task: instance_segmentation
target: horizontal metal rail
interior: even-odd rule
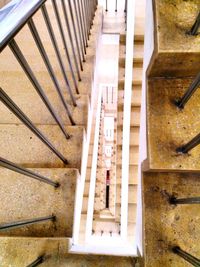
[[[194,80],[191,84],[186,92],[183,97],[179,100],[174,103],[181,109],[183,109],[185,105],[189,100],[198,88],[200,85],[200,71]]]
[[[200,204],[200,197],[194,197],[184,198],[180,198],[180,199],[175,197],[171,197],[169,200],[170,204],[178,205],[179,204]]]
[[[184,251],[180,248],[180,247],[176,246],[172,248],[173,253],[177,254],[179,256],[185,260],[190,263],[194,266],[196,267],[200,267],[200,261],[199,259]]]
[[[0,158],[0,166],[6,168],[10,170],[21,174],[35,179],[48,184],[54,186],[55,188],[59,187],[59,183],[58,182],[54,182],[47,178],[28,169],[22,167],[1,157]]]
[[[42,133],[39,129],[37,129],[27,116],[22,112],[19,108],[12,100],[3,90],[4,89],[0,88],[0,99],[6,106],[9,109],[28,127],[44,144],[48,146],[51,151],[55,154],[66,164],[68,164],[68,162],[66,158],[54,147],[51,143]]]
[[[23,1],[19,0],[15,5],[11,11],[9,7],[11,5],[9,4],[7,5],[8,7],[8,12],[7,16],[5,15],[3,20],[1,21],[0,34],[0,53],[15,36],[27,22],[40,8],[46,1],[47,0],[41,0]],[[6,5],[4,8],[4,9],[6,13]]]
[[[26,266],[29,267],[35,267],[41,264],[45,261],[45,257],[43,256],[38,257],[35,261],[34,261],[30,264]]]
[[[200,133],[196,136],[190,141],[186,144],[177,148],[176,151],[178,153],[187,153],[194,148],[200,144]]]
[[[9,223],[1,224],[0,225],[0,232],[14,229],[29,225],[33,225],[34,224],[43,222],[50,221],[54,222],[56,220],[56,216],[54,215],[49,215],[51,216],[37,218],[33,219],[22,220]]]
[[[198,30],[200,26],[200,11],[196,19],[196,20],[191,29],[189,32],[190,35],[197,35]]]

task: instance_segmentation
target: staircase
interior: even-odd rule
[[[147,32],[145,44],[145,54],[144,58],[147,78],[143,85],[146,92],[146,104],[144,92],[143,102],[147,110],[147,157],[142,166],[143,219],[144,223],[143,233],[144,237],[144,266],[159,266],[173,267],[200,266],[199,226],[200,180],[200,163],[199,159],[200,151],[199,141],[200,121],[200,95],[199,88],[200,50],[199,19],[200,1],[162,1],[156,0],[148,3],[148,13]]]
[[[130,155],[129,164],[129,171],[128,194],[128,230],[127,234],[128,238],[128,242],[132,243],[135,241],[136,231],[137,198],[138,171],[139,153],[139,143],[140,121],[141,96],[142,88],[143,59],[144,39],[144,18],[145,2],[141,1],[136,3],[135,8],[135,24],[138,27],[135,27],[135,31],[133,48],[134,52],[133,61],[133,76],[131,98],[131,110],[130,133],[130,142],[129,151]],[[120,36],[119,72],[118,93],[117,127],[117,197],[118,201],[116,207],[116,212],[119,222],[121,218],[121,184],[123,183],[122,176],[122,157],[123,135],[123,123],[126,116],[124,113],[124,97],[125,75],[126,44],[126,35],[122,34]]]

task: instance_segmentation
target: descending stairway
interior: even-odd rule
[[[34,15],[33,20],[46,50],[52,66],[60,85],[61,90],[76,125],[72,125],[60,100],[32,37],[26,24],[19,32],[15,39],[33,72],[59,117],[62,121],[66,132],[71,138],[66,138],[43,103],[15,58],[7,46],[0,54],[1,97],[4,91],[32,122],[52,143],[56,148],[67,160],[69,164],[65,164],[43,143],[10,111],[1,103],[0,110],[1,167],[0,171],[1,179],[0,191],[1,195],[0,208],[0,266],[5,267],[9,266],[18,267],[23,267],[34,262],[33,266],[42,262],[42,266],[78,266],[83,265],[92,266],[100,264],[102,266],[132,266],[132,259],[128,258],[97,256],[81,256],[70,254],[71,240],[73,234],[74,212],[74,205],[78,180],[80,180],[83,146],[83,138],[87,132],[90,101],[97,40],[101,27],[102,12],[100,7],[96,12],[88,43],[86,62],[82,64],[84,69],[81,73],[81,81],[77,81],[80,94],[76,92],[70,69],[65,52],[51,1],[47,1],[46,7],[56,34],[59,48],[74,95],[77,106],[73,106],[71,99],[66,90],[66,84],[58,63],[40,10]],[[17,173],[2,167],[3,157],[21,168],[26,168],[27,173],[31,171],[50,180],[59,184],[57,188],[33,179],[28,176]],[[71,48],[69,50],[74,70],[75,62]],[[12,228],[13,224],[21,223],[23,227]],[[59,10],[61,10],[61,3],[58,4]],[[71,47],[68,38],[67,46]],[[79,73],[75,71],[76,79]]]
[[[144,2],[138,3],[136,3],[136,8],[135,25],[138,25],[135,29],[134,44],[133,71],[132,93],[131,100],[131,111],[130,134],[130,145],[129,178],[128,201],[128,240],[131,244],[134,242],[136,221],[137,199],[138,170],[139,152],[139,142],[140,120],[141,95],[142,87],[143,58],[144,40],[144,17],[141,15],[144,14]],[[123,121],[125,116],[123,111],[124,109],[124,95],[125,73],[126,44],[126,35],[122,34],[120,36],[119,72],[118,92],[117,131],[117,196],[116,211],[119,222],[121,218],[121,184],[123,181],[121,180],[122,162],[123,129]]]
[[[200,194],[200,141],[196,141],[196,145],[187,151],[187,143],[200,133],[200,95],[199,86],[200,56],[200,32],[198,27],[195,34],[189,33],[198,15],[200,8],[200,1],[165,1],[157,0],[148,3],[149,17],[154,26],[150,23],[146,24],[148,34],[145,46],[145,52],[148,60],[151,56],[149,47],[155,47],[151,59],[148,65],[146,87],[147,96],[146,100],[147,116],[147,159],[143,162],[142,177],[143,190],[144,250],[145,266],[187,267],[192,266],[200,266],[200,248],[199,244],[200,222],[199,212]],[[177,107],[186,91],[191,98],[185,103],[184,107]],[[193,94],[189,94],[189,88],[193,90]]]

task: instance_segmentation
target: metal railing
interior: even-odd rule
[[[172,252],[176,254],[182,258],[186,261],[190,263],[191,264],[196,267],[200,267],[200,259],[197,258],[187,252],[183,251],[179,246],[176,246],[172,248]]]
[[[76,124],[69,106],[71,103],[67,103],[60,85],[58,75],[54,70],[54,66],[51,64],[47,50],[44,44],[34,21],[34,15],[40,10],[42,14],[45,25],[44,34],[50,37],[56,57],[57,62],[65,83],[66,91],[69,96],[73,106],[77,106],[75,94],[79,94],[78,81],[81,81],[81,75],[80,71],[84,69],[85,56],[89,38],[90,30],[97,6],[97,0],[78,0],[80,1],[64,0],[60,1],[56,0],[36,0],[31,1],[15,0],[10,3],[0,10],[0,53],[8,46],[15,57],[29,80],[66,138],[69,140],[70,136],[67,132],[63,122],[48,98],[42,85],[34,73],[32,67],[28,62],[23,52],[17,42],[15,38],[25,25],[27,24],[36,46],[45,65],[47,71],[66,113],[67,117],[72,125]],[[67,159],[62,155],[19,108],[6,93],[6,88],[0,88],[0,100],[44,143],[66,164],[68,163]],[[53,10],[60,35],[58,37],[50,18],[46,1],[53,5]],[[62,44],[63,44],[63,51],[59,50],[58,39],[61,35]],[[65,64],[65,59],[69,67],[68,73]],[[69,37],[69,42],[66,38],[67,34]],[[67,56],[63,58],[62,52]],[[64,16],[61,16],[61,10]],[[60,4],[59,9],[57,4]],[[71,86],[71,79],[73,84]]]

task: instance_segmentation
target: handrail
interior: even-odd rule
[[[34,0],[30,1],[26,0],[14,0],[10,3],[0,10],[0,12],[6,12],[6,9],[8,9],[7,15],[4,15],[3,19],[0,22],[1,25],[0,30],[0,53],[6,46],[15,36],[27,22],[37,11],[46,1],[47,0]],[[14,2],[15,4],[12,9],[9,8],[12,4]]]

